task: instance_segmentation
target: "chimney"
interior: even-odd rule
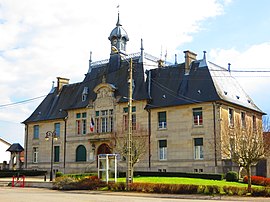
[[[196,57],[198,55],[188,50],[183,52],[185,53],[185,75],[188,75],[190,71],[191,63],[196,60]]]
[[[65,78],[57,77],[57,92],[59,93],[62,89],[63,86],[69,84],[69,79]]]

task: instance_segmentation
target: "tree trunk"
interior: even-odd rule
[[[251,167],[252,166],[248,165],[246,167],[248,179],[248,193],[251,193]]]

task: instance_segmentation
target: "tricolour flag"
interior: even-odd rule
[[[91,116],[90,127],[90,131],[93,132],[94,130],[94,121],[92,117]]]

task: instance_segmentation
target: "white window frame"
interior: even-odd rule
[[[159,159],[160,160],[162,161],[167,160],[167,140],[158,140],[158,149],[159,153],[158,151]],[[166,147],[160,147],[160,141],[166,141]]]
[[[194,138],[194,159],[196,160],[200,160],[204,159],[203,147],[203,143],[202,145],[196,145],[196,139],[201,139],[199,138]],[[203,138],[202,139],[203,141]]]
[[[38,147],[33,147],[33,163],[38,163],[38,156],[39,150],[38,152]]]
[[[192,115],[193,113],[193,125],[196,126],[203,126],[203,112],[202,107],[197,107],[199,108],[193,108]],[[200,119],[200,115],[195,116],[196,113],[201,113],[201,117]],[[200,121],[201,119],[201,123]]]
[[[167,129],[167,112],[165,111],[161,111],[159,112],[158,113],[158,118],[157,116],[158,120],[158,129]],[[160,121],[159,113],[160,114],[161,113],[165,113],[165,121]]]

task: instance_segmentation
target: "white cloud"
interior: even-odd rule
[[[89,52],[93,50],[93,61],[109,58],[110,46],[108,39],[109,34],[116,24],[117,16],[116,6],[120,3],[120,20],[129,35],[130,40],[127,48],[129,53],[140,52],[140,39],[143,38],[145,51],[159,57],[162,45],[164,54],[166,48],[173,56],[181,44],[192,41],[192,34],[201,31],[200,22],[223,13],[223,5],[214,0],[196,1],[198,0],[180,1],[169,0],[165,1],[145,1],[141,0],[133,1],[118,0],[108,1],[103,0],[97,1],[78,0],[74,1],[54,0],[39,1],[33,0],[0,0],[0,64],[1,68],[0,93],[1,101],[0,105],[42,95],[47,94],[51,87],[51,82],[58,76],[68,77],[73,82],[81,81],[88,68]],[[10,108],[0,108],[0,121],[23,121],[34,109],[39,102]],[[20,127],[6,127],[2,126],[0,131],[0,135],[11,133],[22,142],[25,133]]]

